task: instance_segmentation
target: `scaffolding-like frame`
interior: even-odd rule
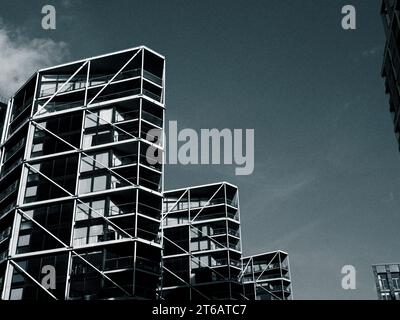
[[[177,200],[167,209],[164,208],[163,221],[171,214],[177,211],[187,212],[188,216],[188,222],[184,224],[178,224],[174,226],[164,226],[165,230],[176,227],[188,227],[188,244],[189,250],[185,250],[175,242],[164,235],[164,239],[180,250],[182,254],[163,255],[163,261],[183,256],[189,257],[187,271],[189,275],[192,273],[191,268],[192,259],[194,259],[204,267],[225,280],[229,285],[230,289],[225,299],[234,299],[234,295],[232,291],[232,282],[240,283],[237,276],[231,275],[231,268],[235,268],[230,262],[230,252],[234,251],[241,256],[241,252],[242,244],[241,239],[240,216],[239,193],[236,186],[226,182],[222,182],[171,190],[165,192],[165,199],[168,201],[169,194],[177,194],[181,193]],[[205,225],[216,221],[212,219],[198,220],[199,215],[207,208],[213,206],[211,203],[214,198],[222,189],[225,201],[221,204],[225,207],[225,217],[218,219],[224,221],[226,230],[226,243],[229,244],[229,222],[237,224],[239,235],[238,239],[239,247],[239,251],[231,248],[201,231],[196,225],[200,224]],[[228,279],[220,273],[214,268],[203,262],[196,257],[203,252],[199,251],[193,253],[190,248],[191,236],[191,230],[195,230],[215,245],[215,249],[210,249],[206,251],[209,252],[223,250],[227,252],[227,264],[229,272]],[[192,198],[191,194],[195,189],[216,188],[214,192],[200,208],[196,208],[194,217],[191,219],[191,208],[190,203]],[[171,274],[182,283],[182,286],[165,286],[161,288],[161,295],[164,290],[172,290],[184,287],[189,288],[189,297],[184,297],[188,300],[192,300],[192,294],[191,289],[200,294],[204,298],[209,299],[211,298],[201,291],[201,285],[191,284],[191,281],[186,281],[172,271],[163,266],[164,270]],[[236,190],[237,200],[237,208],[228,203],[226,191],[227,185]],[[184,197],[187,197],[188,208],[183,210],[174,210]],[[228,206],[237,211],[237,220],[233,219],[228,216]],[[238,293],[242,299],[246,299],[242,291]],[[238,269],[238,273],[241,273],[241,265]],[[202,285],[207,285],[207,282]]]
[[[157,242],[143,239],[138,236],[138,215],[145,218],[151,218],[139,213],[139,189],[160,197],[161,204],[164,187],[164,161],[161,163],[159,191],[140,185],[139,167],[142,165],[140,147],[144,144],[158,149],[161,153],[164,160],[164,140],[159,143],[153,143],[140,136],[136,137],[118,126],[96,115],[102,122],[128,135],[130,139],[122,141],[122,143],[138,142],[137,167],[136,184],[119,175],[112,167],[102,164],[83,150],[83,136],[86,114],[94,114],[90,109],[109,104],[109,100],[96,103],[95,99],[100,95],[137,56],[141,55],[140,93],[129,96],[111,100],[117,102],[133,99],[139,99],[140,103],[138,120],[139,126],[139,134],[141,134],[141,124],[147,121],[142,118],[142,104],[144,99],[162,109],[162,123],[165,123],[165,58],[154,51],[144,46],[137,47],[112,53],[39,70],[30,80],[35,78],[35,89],[30,116],[27,124],[28,130],[19,185],[11,235],[4,282],[1,299],[6,300],[10,298],[12,279],[14,271],[21,273],[49,295],[53,300],[58,298],[45,288],[31,275],[18,265],[18,259],[35,256],[64,253],[68,254],[68,263],[65,287],[64,299],[69,299],[69,290],[73,255],[81,260],[87,265],[124,292],[127,297],[133,297],[135,293],[135,285],[132,292],[128,292],[77,252],[80,248],[74,248],[73,237],[77,206],[82,204],[100,217],[117,232],[123,235],[122,239],[113,240],[97,243],[98,246],[111,245],[128,241],[134,244],[134,261],[136,261],[138,242],[149,245],[161,251],[163,244],[163,236],[159,237]],[[124,189],[136,190],[134,236],[120,228],[108,218],[81,200],[78,188],[82,155],[94,162],[97,168],[103,168],[129,185]],[[73,209],[70,242],[65,243],[26,213],[24,210],[45,203],[64,202],[68,200],[73,201]],[[72,154],[71,152],[78,154],[78,165],[75,184],[75,193],[70,192],[62,187],[58,183],[35,168],[32,164],[43,160]],[[18,237],[20,225],[23,219],[29,220],[44,232],[61,244],[62,248],[19,254],[17,253]],[[39,114],[54,98],[63,93],[63,89],[70,83],[75,76],[86,68],[86,81],[84,102],[82,106],[47,114]],[[100,89],[92,99],[88,101],[89,80],[92,61],[123,53],[131,55],[121,68],[103,85],[99,85]],[[74,146],[56,133],[49,130],[39,123],[48,118],[76,111],[82,113],[82,123],[79,148]],[[24,203],[24,193],[29,172],[34,172],[58,188],[64,191],[67,196],[53,200]],[[145,94],[143,87],[144,75],[144,62],[145,50],[163,60],[162,85],[157,84],[146,78],[147,81],[161,89],[160,101],[155,100]],[[40,77],[43,73],[65,67],[75,66],[79,66],[72,75],[50,97],[44,99],[38,95],[38,88],[40,84]],[[72,149],[67,151],[40,157],[31,158],[34,132],[39,129],[46,132]],[[12,98],[8,103],[6,118],[6,123],[10,125],[14,99]],[[7,126],[4,125],[1,142],[1,151],[9,138],[7,134]],[[44,104],[39,106],[36,111],[34,107],[42,100],[46,100]],[[160,224],[159,231],[162,235],[161,215],[159,220],[154,220]],[[2,168],[4,152],[1,152],[0,172]],[[136,262],[133,266],[133,274],[136,274]],[[164,125],[158,129],[164,130]],[[95,191],[90,196],[96,196]]]

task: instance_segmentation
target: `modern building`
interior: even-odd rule
[[[4,126],[4,122],[7,108],[7,104],[2,102],[0,96],[0,134],[1,136]]]
[[[287,254],[281,251],[242,258],[239,194],[237,186],[224,182],[190,187],[164,192],[163,166],[164,152],[163,140],[165,112],[165,58],[147,47],[143,46],[39,70],[21,87],[6,104],[0,104],[0,294],[1,300],[88,300],[111,299],[217,300],[288,299],[291,293],[290,274]]]
[[[164,146],[159,134],[163,131],[165,107],[165,58],[148,48],[142,46],[135,48],[73,62],[37,71],[15,94],[8,103],[4,128],[1,140],[0,185],[0,297],[5,300],[86,299],[156,299],[156,291],[161,277],[163,173],[162,162],[152,161],[145,154],[150,147],[155,157],[163,157]],[[55,273],[55,283],[51,282],[51,272]]]
[[[392,264],[383,264],[373,265],[372,268],[376,285],[377,292],[379,300],[400,300],[400,263],[394,263]]]
[[[164,227],[163,279],[161,293],[162,298],[166,300],[203,300],[207,299],[230,300],[244,300],[243,287],[239,279],[241,272],[241,247],[239,197],[237,187],[226,182],[184,188],[165,192],[163,217]]]
[[[386,43],[384,53],[384,60],[382,70],[382,75],[385,79],[385,88],[386,92],[389,96],[390,113],[391,113],[394,124],[394,129],[397,140],[400,146],[400,81],[399,83],[400,75],[400,2],[397,0],[382,0],[381,9],[381,13],[386,39]]]
[[[245,291],[245,296],[250,300],[292,300],[292,291],[290,271],[289,258],[287,253],[279,250],[277,251],[254,255],[242,258],[243,264],[243,270],[242,279]]]

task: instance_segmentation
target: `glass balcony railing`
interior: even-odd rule
[[[124,257],[120,257],[116,258],[108,259],[105,260],[105,265],[104,270],[106,271],[111,270],[115,270],[128,268],[132,268],[134,264],[134,260],[133,256],[126,256]]]
[[[122,112],[116,112],[115,115],[115,123],[117,123],[131,120],[138,119],[139,117],[139,111],[137,110],[132,110],[134,111]]]
[[[163,119],[156,116],[143,110],[142,113],[142,118],[147,121],[160,127],[162,127],[163,123]]]
[[[86,84],[86,79],[79,79],[81,80],[76,80],[68,82],[60,91],[59,93],[71,92],[72,91],[81,89],[85,88]],[[63,83],[58,83],[58,85],[54,82],[53,86],[47,85],[47,87],[45,82],[44,82],[40,91],[40,97],[50,96],[56,93],[63,85]]]
[[[161,96],[154,93],[146,89],[143,89],[143,94],[149,97],[154,100],[159,101],[157,102],[161,102]]]
[[[120,166],[131,165],[137,164],[137,154],[132,154],[121,156],[114,154],[113,156],[112,163],[112,167],[116,168]]]
[[[161,86],[162,84],[162,80],[161,78],[146,70],[144,70],[143,73],[144,78],[145,78]]]
[[[137,77],[141,76],[141,70],[142,69],[138,68],[136,69],[132,69],[124,71],[123,71],[112,81],[118,81]],[[91,78],[89,82],[89,86],[93,86],[105,84],[109,82],[115,75],[115,73],[114,73],[106,75],[98,76]],[[144,78],[145,78],[161,86],[162,84],[162,80],[161,78],[146,70],[144,70],[143,73]]]
[[[16,204],[14,201],[13,203],[12,203],[8,205],[3,209],[0,212],[0,219],[5,215],[11,210],[15,208]]]
[[[224,219],[227,217],[225,212],[209,213],[203,211],[196,217],[196,221],[200,221],[218,219]],[[196,215],[196,213],[192,213],[192,220]],[[234,216],[235,220],[237,220],[237,216]]]
[[[224,228],[219,228],[217,229],[211,229],[210,236],[215,236],[224,235],[228,234],[234,236],[239,237],[240,232],[237,230],[229,228],[230,229]]]
[[[4,191],[0,193],[0,202],[7,198],[8,196],[14,192],[15,192],[18,187],[19,183],[19,181],[15,181],[15,182],[8,186]]]
[[[203,207],[207,205],[207,206],[224,204],[228,204],[235,207],[237,206],[237,202],[234,200],[227,199],[222,197],[223,198],[212,198],[211,200],[205,199],[199,200],[193,199],[190,204],[191,208],[193,208],[194,209]]]
[[[156,232],[152,232],[148,230],[143,229],[138,227],[137,229],[138,235],[138,237],[144,239],[157,243],[161,243],[161,237],[160,233]]]
[[[136,268],[158,274],[160,271],[160,265],[153,260],[148,259],[140,256],[137,256],[136,259]]]
[[[111,216],[115,216],[128,214],[135,213],[136,211],[136,202],[129,202],[131,203],[127,203],[118,205],[114,205],[110,206],[109,213],[108,215]]]
[[[90,78],[89,83],[89,87],[95,86],[98,85],[103,85],[109,82],[115,75],[115,73],[104,75],[103,75]],[[138,69],[134,69],[123,71],[119,74],[118,75],[113,81],[118,81],[132,78],[141,76],[141,69],[137,68]]]
[[[106,94],[101,94],[91,103],[98,103],[103,102],[109,100],[117,99],[121,98],[135,95],[139,95],[141,92],[140,88],[134,88],[136,89],[131,89],[117,92]],[[89,102],[93,99],[89,98],[88,100]]]
[[[92,135],[88,134],[84,136],[84,148],[88,148],[105,144],[116,142],[118,142],[131,139],[135,139],[137,136],[137,132],[134,132],[120,133],[116,131],[112,131],[114,132],[109,132],[98,134],[94,134]]]
[[[18,107],[15,108],[12,114],[11,119],[11,124],[16,118],[20,117],[18,116],[24,112],[22,111],[24,111],[32,106],[33,98],[32,96],[31,98],[22,105]]]
[[[24,138],[17,143],[5,153],[5,157],[4,162],[5,162],[9,159],[20,150],[25,146],[25,138]]]
[[[8,238],[10,236],[11,232],[11,227],[9,227],[4,230],[0,232],[0,243],[4,240]]]
[[[253,269],[255,273],[259,272],[263,272],[273,270],[277,270],[282,269],[287,270],[287,266],[283,264],[277,263],[266,263],[262,264],[255,264],[253,268]]]
[[[156,217],[154,218],[159,219],[161,218],[161,209],[141,202],[139,202],[138,205],[138,212],[146,216]]]
[[[161,187],[160,182],[156,181],[154,181],[141,177],[139,177],[139,185],[143,186],[155,191],[159,192],[161,191]]]
[[[23,158],[21,157],[16,161],[15,161],[12,165],[8,167],[4,167],[2,172],[0,176],[0,180],[1,179],[4,177],[13,170],[17,167],[23,163]]]
[[[89,88],[96,86],[106,85],[113,78],[113,82],[135,78],[141,76],[141,71],[140,67],[135,69],[125,70],[120,73],[115,77],[115,73],[108,74],[102,75],[98,75],[90,78],[88,84]],[[71,92],[82,89],[86,87],[86,78],[81,78],[77,79],[75,78],[69,82],[61,89],[59,93]],[[44,83],[43,82],[43,87],[40,91],[40,97],[47,97],[55,94],[63,85],[63,83],[54,83],[53,85]],[[148,80],[162,87],[162,80],[161,78],[146,70],[143,70],[143,77]],[[160,101],[161,97],[151,91],[145,90],[144,94],[148,95],[151,98]],[[27,104],[17,109],[14,113],[17,114],[21,111],[23,111]]]
[[[7,259],[8,255],[8,250],[1,252],[0,253],[0,262],[2,262],[2,261]]]
[[[158,159],[149,156],[143,155],[141,155],[140,160],[140,162],[141,164],[157,170],[160,171],[162,164]]]
[[[225,259],[212,259],[211,267],[228,266],[228,265],[240,268],[241,266],[241,262],[238,260],[231,259],[227,259],[223,258]]]
[[[48,113],[52,113],[69,109],[80,107],[84,105],[84,102],[81,98],[80,100],[68,102],[62,101],[51,101],[44,106],[46,102],[37,103],[37,111],[38,109],[40,115]]]

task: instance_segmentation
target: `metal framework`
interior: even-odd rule
[[[175,300],[234,299],[244,300],[243,288],[238,279],[241,269],[241,248],[239,199],[237,187],[225,182],[168,191],[164,192],[164,211],[163,215],[164,229],[163,269],[169,271],[163,275],[163,283],[160,295],[167,300]]]
[[[0,145],[0,296],[2,300],[155,299],[203,300],[216,299],[226,300],[271,299],[288,299],[291,295],[290,273],[287,254],[281,251],[242,258],[239,195],[237,187],[225,182],[190,187],[164,192],[164,143],[163,138],[165,115],[165,58],[147,47],[142,46],[40,70],[31,77],[4,106],[0,103],[1,140]],[[45,285],[43,269],[50,266],[56,269],[55,287]],[[157,158],[161,155],[162,163],[153,163],[147,153],[149,147]]]
[[[150,146],[164,157],[164,142],[148,134],[150,130],[157,129],[162,137],[165,115],[165,58],[147,47],[143,46],[40,70],[27,81],[8,103],[0,148],[0,190],[4,190],[0,195],[0,282],[1,298],[5,300],[38,299],[155,299],[161,273],[162,228],[163,164],[150,164],[146,158],[146,151]],[[42,268],[48,265],[56,267],[56,289],[46,288],[42,283]]]
[[[390,264],[377,264],[372,266],[377,293],[379,300],[400,300],[400,263],[392,263]]]
[[[245,289],[245,296],[251,300],[289,300],[293,299],[289,261],[288,253],[279,250],[277,251],[259,254],[242,258],[243,268],[239,278],[242,279]]]
[[[381,5],[381,15],[386,37],[386,41],[384,53],[384,58],[382,68],[382,76],[385,80],[385,90],[389,97],[390,113],[391,113],[395,130],[395,135],[400,148],[400,89],[399,85],[400,67],[400,2],[397,0],[382,0]]]

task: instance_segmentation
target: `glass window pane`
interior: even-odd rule
[[[106,190],[107,186],[106,184],[107,182],[107,176],[101,176],[97,177],[94,177],[93,190],[94,191],[99,191]]]
[[[204,267],[209,265],[209,261],[208,256],[201,256],[200,259],[200,267]]]
[[[88,113],[87,114],[85,120],[85,128],[88,128],[97,126],[97,118],[96,114]]]
[[[93,236],[102,235],[103,233],[103,225],[95,225],[90,227],[90,234],[88,235]]]
[[[399,266],[397,265],[390,265],[390,272],[399,272]]]
[[[82,193],[86,193],[90,192],[91,188],[91,178],[86,178],[88,179],[81,179],[80,181],[79,188],[79,192]]]
[[[26,190],[26,197],[32,197],[37,195],[37,186],[31,186],[33,187],[28,187]]]
[[[12,289],[10,295],[10,300],[22,300],[23,294],[23,288],[15,288],[17,289]]]
[[[108,167],[109,165],[109,161],[108,152],[103,152],[105,153],[102,153],[95,155],[96,163],[96,167],[98,168],[102,168],[103,166]]]
[[[92,158],[87,157],[83,157],[81,163],[81,172],[86,172],[91,171],[93,170],[93,166],[94,162]]]
[[[75,220],[78,221],[87,220],[89,217],[89,210],[86,206],[82,205],[80,205],[77,207],[76,216]]]
[[[200,241],[200,250],[207,250],[208,248],[208,241],[206,240],[202,240],[204,241]]]
[[[24,236],[20,236],[18,241],[18,245],[19,247],[28,246],[30,242],[30,235],[22,235]]]
[[[106,109],[104,110],[100,110],[100,116],[99,114],[100,119],[99,120],[100,124],[104,124],[111,123],[112,121],[112,109]]]
[[[74,232],[74,238],[79,238],[86,237],[87,235],[87,227],[84,227],[80,228],[76,228]]]
[[[91,208],[97,212],[92,212],[92,217],[98,217],[100,213],[101,214],[104,215],[105,207],[105,200],[99,200],[97,201],[93,201],[91,204]]]

